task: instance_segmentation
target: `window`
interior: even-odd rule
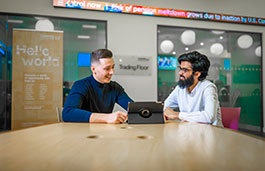
[[[74,81],[88,76],[91,74],[90,67],[86,65],[78,65],[78,54],[88,54],[95,49],[106,48],[106,35],[107,21],[100,21],[79,19],[75,19],[52,17],[38,16],[20,15],[0,14],[0,95],[1,93],[0,100],[1,104],[0,111],[0,131],[10,129],[11,111],[11,93],[12,71],[12,32],[13,28],[28,29],[48,29],[59,30],[64,32],[63,52],[64,68],[63,74],[64,88],[63,92],[65,100]],[[83,55],[81,60],[85,60],[86,56],[89,60],[89,55]]]
[[[262,71],[261,62],[262,55],[261,50],[261,43],[262,37],[261,33],[255,33],[235,31],[202,29],[192,28],[171,27],[167,26],[158,26],[158,39],[157,46],[158,52],[157,56],[158,60],[161,60],[161,56],[170,58],[177,57],[181,54],[190,51],[196,50],[206,55],[212,63],[208,73],[207,79],[213,82],[217,86],[218,90],[219,99],[221,107],[241,107],[241,111],[239,127],[243,129],[251,128],[253,130],[260,131],[262,126],[262,103],[261,75]],[[164,101],[177,84],[179,78],[177,69],[166,68],[162,69],[158,64],[158,101]]]

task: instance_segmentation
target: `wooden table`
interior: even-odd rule
[[[146,171],[189,170],[220,170],[224,171],[233,170],[233,171],[244,170],[258,171],[265,170],[265,139],[252,136],[224,128],[220,128],[209,125],[184,122],[171,122],[164,124],[140,125],[116,124],[61,123],[53,124],[3,133],[0,134],[0,170],[32,170],[36,171],[65,170],[75,171],[82,170],[106,170],[137,171],[142,170]]]

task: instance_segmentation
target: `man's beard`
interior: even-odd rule
[[[180,88],[187,88],[191,86],[192,84],[193,86],[194,80],[194,75],[192,74],[191,76],[186,79],[183,80],[179,79],[178,84]]]

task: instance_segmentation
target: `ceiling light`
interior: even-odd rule
[[[192,30],[188,30],[184,31],[181,35],[181,42],[185,45],[193,45],[195,43],[196,39],[196,35],[194,31]]]
[[[238,38],[237,43],[240,48],[245,49],[249,48],[253,43],[253,38],[249,35],[246,34],[242,35]]]
[[[54,26],[52,22],[48,19],[41,19],[37,21],[35,25],[35,29],[41,31],[52,31],[54,30]]]
[[[210,48],[210,52],[215,55],[221,55],[223,52],[224,48],[222,44],[220,43],[216,43],[212,44]]]
[[[22,20],[16,20],[10,19],[9,18],[8,23],[12,23],[21,24],[25,22]]]
[[[161,42],[160,47],[161,51],[164,53],[169,53],[173,50],[174,46],[173,42],[170,40],[165,40]]]
[[[47,17],[33,17],[37,20],[41,20],[48,19]]]
[[[261,57],[261,46],[258,46],[255,51],[256,56]]]
[[[212,30],[212,34],[213,32],[214,34],[219,35],[224,34],[224,31],[222,31]]]
[[[185,51],[188,51],[190,49],[187,47],[186,46]]]
[[[222,40],[223,38],[223,36],[221,36],[218,38]]]
[[[201,42],[200,45],[203,46],[204,44],[205,43]]]
[[[90,39],[90,36],[88,35],[78,35],[77,38],[80,39]]]
[[[97,25],[90,25],[84,24],[83,23],[82,28],[91,29],[97,29]]]

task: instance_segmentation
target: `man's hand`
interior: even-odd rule
[[[106,122],[109,123],[113,123],[117,124],[118,123],[122,123],[127,120],[127,114],[123,112],[119,111],[115,112],[111,114],[108,114],[108,116]]]
[[[172,109],[168,107],[168,108],[165,109],[164,114],[167,119],[179,119],[179,112],[176,112],[172,110]]]

